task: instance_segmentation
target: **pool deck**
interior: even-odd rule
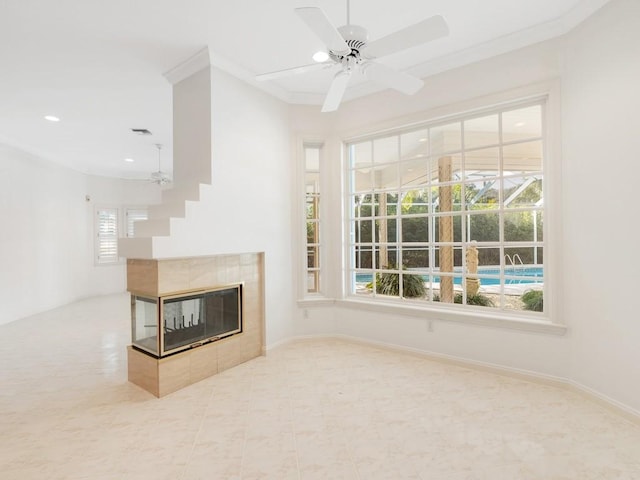
[[[519,284],[513,283],[515,284],[508,284],[504,286],[504,295],[515,295],[519,296],[529,290],[543,290],[543,283],[530,284],[523,283]],[[501,294],[501,285],[480,285],[479,293],[492,294]],[[440,290],[439,282],[425,282],[425,286],[428,288],[432,288],[435,290]],[[462,292],[462,286],[457,284],[454,287],[454,291],[458,292]]]
[[[544,285],[541,283],[537,283],[533,284],[509,284],[504,286],[504,293],[507,295],[521,295],[529,290],[542,290]],[[480,285],[480,293],[493,293],[500,294],[500,285],[492,285],[484,286]]]
[[[504,286],[504,295],[510,295],[519,296],[529,290],[542,290],[544,285],[541,283],[530,284],[522,283],[519,284],[515,283],[513,284],[508,284]],[[501,294],[501,285],[481,285],[478,293],[491,294]],[[425,282],[425,287],[430,289],[439,290],[439,282]],[[367,290],[364,283],[358,283],[356,289],[358,291],[362,291]],[[454,284],[454,291],[458,292],[462,292],[462,285]]]

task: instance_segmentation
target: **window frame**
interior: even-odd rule
[[[119,249],[118,240],[124,238],[133,238],[132,231],[132,222],[129,217],[133,212],[138,212],[137,216],[138,218],[134,221],[143,220],[139,214],[139,212],[146,211],[146,219],[148,219],[148,206],[135,206],[129,205],[125,206],[103,205],[96,205],[93,211],[94,245],[93,257],[95,266],[100,266],[121,265],[123,260],[119,253]],[[115,238],[115,255],[102,261],[100,258],[100,249],[101,245],[99,211],[108,211],[115,212],[116,217],[115,226],[115,235],[111,235]]]
[[[118,247],[118,241],[120,237],[121,227],[121,216],[119,207],[111,206],[96,206],[94,210],[94,264],[97,266],[104,266],[113,265],[121,263]],[[110,234],[101,234],[101,229],[102,225],[100,215],[103,211],[115,214],[115,220],[113,223],[114,233]],[[104,255],[104,260],[101,254],[103,241],[113,241],[115,245],[115,253],[111,255]]]
[[[124,216],[123,220],[124,224],[124,228],[123,230],[125,238],[134,238],[135,236],[134,223],[137,221],[141,221],[148,220],[148,207],[144,206],[125,206],[124,209]]]
[[[308,139],[302,139],[300,143],[298,184],[300,192],[298,198],[299,212],[297,216],[300,224],[299,233],[301,241],[299,242],[300,248],[298,295],[299,300],[304,301],[314,300],[318,301],[326,298],[325,280],[326,276],[324,267],[326,260],[326,249],[324,244],[326,237],[324,230],[325,226],[324,218],[323,189],[325,170],[323,166],[325,145],[323,141]],[[318,263],[316,267],[310,269],[308,263],[308,250],[309,246],[307,232],[307,205],[308,199],[306,179],[307,172],[306,157],[307,148],[318,150],[318,190],[316,201],[316,218],[311,221],[315,224],[315,234],[318,241],[311,244],[314,249]],[[315,277],[316,290],[311,293],[308,289],[308,282],[310,271]]]
[[[429,119],[416,118],[399,126],[392,125],[369,133],[357,134],[342,139],[343,175],[343,278],[341,304],[345,306],[421,316],[429,311],[439,313],[439,319],[461,321],[537,331],[546,331],[562,334],[566,329],[557,318],[554,291],[560,283],[559,273],[555,266],[560,255],[556,247],[550,255],[550,244],[559,245],[558,237],[560,229],[559,215],[549,213],[558,210],[560,195],[554,196],[560,181],[560,165],[551,153],[559,150],[559,84],[552,82],[547,84],[533,86],[493,96],[494,101],[489,97],[468,102],[464,105],[456,105],[441,109],[442,115],[435,115]],[[414,302],[401,298],[372,298],[359,295],[351,288],[352,274],[356,267],[352,264],[351,213],[351,197],[354,193],[351,188],[349,145],[391,135],[399,135],[403,133],[450,122],[459,122],[498,112],[538,104],[542,105],[542,129],[541,133],[543,165],[544,230],[542,246],[545,255],[544,266],[544,289],[545,311],[541,314],[489,308],[480,309],[467,305],[444,304],[420,301]],[[510,142],[503,142],[501,137],[498,148]],[[500,245],[504,245],[502,227]],[[379,244],[371,242],[374,248]],[[379,193],[372,187],[371,192]]]

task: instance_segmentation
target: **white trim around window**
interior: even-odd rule
[[[304,139],[300,143],[297,184],[299,189],[297,215],[299,221],[300,255],[299,266],[298,299],[306,301],[318,301],[324,299],[324,284],[325,278],[323,265],[325,264],[325,249],[323,243],[325,239],[323,213],[325,209],[322,200],[324,169],[323,165],[324,153],[322,141]]]
[[[377,131],[357,133],[343,140],[345,161],[344,178],[344,297],[338,304],[351,308],[370,309],[414,316],[435,315],[438,319],[559,334],[566,331],[559,318],[555,304],[560,293],[557,286],[561,284],[558,267],[561,224],[558,217],[561,210],[557,188],[560,182],[559,147],[559,89],[555,81],[545,85],[537,85],[474,101],[462,106],[451,107],[441,115],[422,121],[415,117],[404,125],[388,125]],[[488,211],[464,211],[465,196],[461,200],[462,205],[448,207],[449,211],[439,211],[434,188],[446,183],[455,188],[464,188],[466,180],[464,166],[465,154],[496,148],[500,164],[496,175],[486,183],[493,181],[500,186],[499,227],[495,240],[485,239],[484,249],[497,249],[500,271],[486,274],[484,280],[497,282],[500,301],[504,302],[506,284],[520,280],[504,268],[506,258],[521,257],[519,248],[531,250],[531,261],[541,263],[537,255],[544,251],[544,313],[480,307],[468,304],[466,290],[461,290],[470,276],[464,260],[472,239],[465,230],[472,218],[487,219]],[[369,165],[371,188],[354,188],[356,170],[367,177],[367,165],[355,166],[349,156],[354,145],[379,142],[378,149],[396,156],[398,165],[403,164],[405,174],[420,165],[418,152],[414,167],[403,154],[399,141],[392,138],[413,134],[418,142],[423,131],[428,135],[440,127],[458,122],[460,126],[459,145],[437,145],[429,138],[430,147],[422,154],[426,157],[459,155],[462,177],[429,183],[424,201],[426,210],[400,215],[399,211],[407,206],[401,197],[412,189],[402,185],[402,180],[392,187],[375,183],[374,177],[387,166],[390,178],[402,178],[403,170],[392,162],[371,160]],[[400,295],[376,295],[377,279],[368,294],[359,295],[354,286],[354,277],[360,273],[362,279],[371,281],[382,273],[402,278],[406,267],[376,265],[382,254],[400,262],[409,253],[415,264],[410,267],[428,277],[429,282],[439,279],[435,275],[452,278],[454,286],[458,284],[464,305],[446,304],[434,300],[433,290],[427,302],[411,300]],[[513,120],[507,113],[538,105],[542,113],[540,134],[531,134],[529,138],[508,138],[500,122]],[[526,242],[509,243],[505,236],[505,215],[510,215],[509,222],[519,215],[544,216],[544,233]],[[502,168],[507,153],[520,149],[526,140],[534,141],[543,159],[539,169],[527,168],[525,174],[512,172]],[[370,212],[362,219],[372,227],[369,239],[355,238],[354,223],[361,221],[354,213],[353,202],[359,193],[359,199],[369,193],[368,205]],[[465,135],[466,125],[481,127],[482,121],[493,120],[493,114],[498,123],[495,133],[499,136],[490,144]],[[452,216],[460,220],[458,227],[461,238],[449,240],[433,237],[441,216]],[[402,242],[402,222],[420,223],[422,218],[429,233],[422,241]],[[450,247],[455,258],[454,267],[449,274],[438,272],[440,247]],[[537,205],[530,191],[527,195],[529,204],[518,206],[513,202],[535,181],[544,186]],[[380,235],[378,222],[382,219],[387,224],[396,236],[381,240],[371,235]],[[363,253],[369,245],[370,264],[358,264],[354,256],[359,244]],[[465,201],[478,202],[484,193],[480,187]],[[433,169],[426,169],[424,175],[433,175]],[[488,202],[494,192],[490,192],[483,201]],[[529,281],[536,282],[532,274],[527,274]],[[379,203],[382,195],[386,198],[384,204]],[[399,283],[400,292],[405,282]],[[523,119],[513,122],[521,125]]]
[[[120,229],[120,219],[119,208],[115,207],[96,207],[94,213],[95,244],[94,253],[95,265],[106,265],[119,263],[118,246],[118,241]]]

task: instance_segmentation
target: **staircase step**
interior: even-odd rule
[[[170,203],[164,203],[156,205],[150,206],[148,210],[148,219],[152,220],[170,217],[178,217],[183,218],[186,213],[186,201],[182,200],[182,201]]]
[[[212,188],[210,184],[199,184],[183,187],[162,191],[162,203],[148,206],[148,220],[135,221],[134,228],[135,237],[119,239],[119,256],[126,258],[138,258],[149,259],[157,257],[155,250],[162,249],[162,245],[166,245],[171,235],[172,228],[179,231],[185,220],[187,211],[195,207],[194,202],[198,202],[202,197],[207,198],[210,194]]]
[[[173,188],[162,191],[162,203],[171,204],[186,200],[198,201],[200,197],[200,184],[195,184],[193,185]]]
[[[143,237],[141,238],[122,238],[118,240],[118,248],[119,256],[125,258],[130,258],[149,259],[153,258],[153,239],[149,237]]]
[[[134,226],[135,238],[162,236],[169,236],[171,232],[171,219],[168,217],[153,219],[135,222]]]

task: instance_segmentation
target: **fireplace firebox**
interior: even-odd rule
[[[131,295],[132,346],[155,357],[160,358],[224,338],[242,332],[242,284],[204,289],[157,297],[149,297],[137,295]]]

